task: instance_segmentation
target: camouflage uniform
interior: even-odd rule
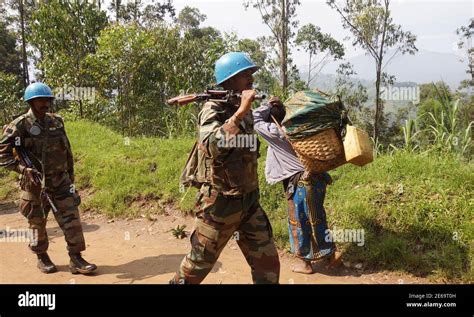
[[[220,254],[231,237],[235,238],[251,268],[252,276],[254,283],[278,283],[280,266],[278,255],[273,239],[271,226],[267,217],[259,203],[259,195],[257,169],[258,149],[253,151],[248,147],[224,147],[221,142],[243,134],[256,138],[253,127],[253,117],[250,111],[239,126],[228,120],[235,112],[239,106],[231,104],[207,102],[199,115],[199,131],[198,154],[199,160],[197,174],[197,178],[202,184],[196,206],[197,210],[195,229],[191,236],[192,250],[182,261],[178,272],[172,282],[196,284],[201,282],[212,269]]]
[[[0,143],[0,165],[21,174],[21,188],[20,211],[28,220],[30,229],[36,229],[38,234],[38,240],[36,245],[30,245],[30,249],[37,254],[45,253],[48,248],[48,238],[46,230],[47,217],[51,207],[46,199],[41,194],[41,187],[30,182],[24,175],[24,168],[15,157],[14,149],[15,145],[23,145],[38,171],[42,171],[41,161],[45,170],[45,187],[58,211],[54,215],[65,236],[69,253],[78,253],[86,249],[79,213],[80,196],[75,192],[73,184],[74,174],[72,153],[70,144],[65,131],[63,119],[59,116],[54,114],[46,114],[45,119],[49,128],[47,133],[44,124],[37,120],[31,109],[27,113],[17,118],[5,128]]]

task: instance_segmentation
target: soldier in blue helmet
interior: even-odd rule
[[[29,111],[17,118],[6,127],[0,139],[0,165],[21,175],[20,185],[21,189],[20,212],[27,218],[30,227],[36,235],[36,239],[30,245],[30,249],[38,256],[38,268],[44,273],[52,273],[57,271],[56,267],[48,256],[47,251],[49,243],[46,228],[48,212],[53,209],[55,217],[64,234],[70,258],[70,271],[74,274],[78,273],[85,274],[91,273],[96,269],[96,265],[89,263],[82,258],[81,253],[86,247],[79,212],[80,197],[75,190],[74,183],[74,163],[70,144],[64,128],[64,121],[59,115],[49,113],[54,96],[50,88],[42,83],[33,83],[27,87],[24,93],[24,99],[30,106]],[[32,163],[32,167],[24,166],[18,152],[27,154]]]
[[[221,57],[215,64],[215,76],[217,84],[228,90],[242,94],[240,99],[227,102],[206,102],[199,115],[199,135],[197,155],[198,162],[194,180],[200,189],[196,205],[196,225],[191,237],[191,251],[184,258],[177,273],[170,283],[194,284],[200,283],[212,269],[224,247],[232,237],[236,240],[251,268],[253,283],[279,283],[280,265],[277,250],[274,243],[270,222],[259,202],[259,194],[257,170],[258,147],[252,147],[250,143],[234,141],[258,140],[254,130],[251,106],[256,94],[253,88],[253,73],[259,69],[246,54],[239,52],[232,52]]]

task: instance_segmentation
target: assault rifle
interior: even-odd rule
[[[207,90],[203,93],[191,94],[187,95],[179,96],[169,99],[167,102],[168,105],[180,105],[178,106],[186,105],[193,102],[211,101],[218,102],[228,102],[233,99],[237,99],[241,97],[241,93],[234,93],[233,91],[223,90]],[[266,95],[262,94],[258,94],[255,96],[255,100],[261,100],[266,98]]]
[[[23,146],[16,146],[15,149],[16,154],[18,158],[22,165],[33,170],[33,174],[34,182],[40,184],[41,184],[42,189],[41,191],[41,195],[46,198],[50,205],[54,213],[57,213],[58,211],[50,196],[46,191],[44,187],[44,183],[42,179],[42,177],[40,177],[41,173],[37,170],[30,158],[27,151],[26,150]]]

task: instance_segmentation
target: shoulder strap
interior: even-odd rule
[[[272,119],[278,128],[279,130],[285,138],[288,142],[289,140],[286,133],[285,132],[281,126],[277,121],[273,115],[271,114],[269,115],[273,118]],[[291,145],[291,142],[290,143]]]

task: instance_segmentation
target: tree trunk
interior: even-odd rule
[[[135,0],[134,5],[135,5],[134,10],[134,22],[137,23],[138,23],[138,2],[139,1]]]
[[[381,63],[377,63],[376,70],[376,103],[375,112],[374,125],[374,129],[373,134],[374,142],[378,142],[377,141],[379,134],[379,122],[381,106],[380,103],[380,94],[381,74]]]
[[[284,94],[286,94],[288,85],[287,64],[288,52],[287,54],[288,37],[287,30],[288,32],[287,10],[288,0],[281,0],[281,8],[282,12],[281,19],[281,58],[281,81],[282,87]]]
[[[119,12],[120,4],[120,0],[117,0],[115,1],[116,5],[116,21],[118,24],[119,20]]]
[[[22,74],[23,80],[23,84],[25,88],[29,85],[28,63],[27,59],[26,48],[25,32],[24,13],[24,9],[23,0],[19,0],[20,25],[21,29],[22,52],[22,66],[23,70]]]
[[[470,86],[474,86],[474,48],[472,47],[468,49],[468,56],[469,66],[471,77],[471,81]]]
[[[308,78],[307,85],[309,89],[310,86],[311,77],[312,63],[312,53],[310,50],[309,57],[309,65]]]
[[[80,96],[78,102],[79,100],[79,106],[80,118],[83,119],[84,117],[83,113],[83,109],[82,96]],[[81,87],[80,88],[81,90]]]

